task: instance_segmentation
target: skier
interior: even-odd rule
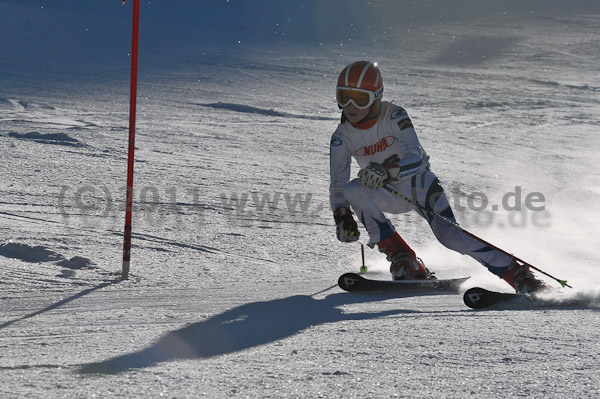
[[[436,238],[445,246],[460,253],[469,255],[507,282],[519,293],[531,292],[550,287],[532,272],[527,266],[465,234],[460,230],[446,223],[382,188],[385,184],[429,210],[455,222],[455,218],[443,189],[434,173],[430,170],[429,157],[421,146],[410,118],[404,108],[382,100],[384,85],[378,65],[367,61],[357,61],[345,67],[338,77],[336,92],[337,104],[342,111],[341,122],[331,137],[330,152],[330,200],[336,226],[337,239],[343,242],[358,241],[360,233],[351,208],[368,233],[370,248],[378,247],[379,251],[387,255],[393,280],[436,279],[399,234],[384,213],[398,214],[414,210],[427,220]],[[350,180],[352,156],[361,168],[357,178]]]

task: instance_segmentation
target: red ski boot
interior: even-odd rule
[[[420,259],[417,258],[415,253],[399,235],[396,231],[393,235],[378,243],[379,251],[387,255],[387,260],[391,262],[390,269],[393,280],[431,280],[436,278],[423,264]]]
[[[530,270],[528,266],[520,264],[516,261],[514,259],[503,279],[513,287],[518,294],[532,293],[545,290],[551,288],[548,284],[538,278],[534,272]]]

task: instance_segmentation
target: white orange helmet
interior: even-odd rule
[[[377,115],[379,110],[378,104],[383,94],[383,81],[377,64],[367,61],[357,61],[345,67],[341,72],[338,78],[336,90],[336,99],[340,107],[344,107],[352,103],[359,109],[364,109],[372,107],[371,114]]]

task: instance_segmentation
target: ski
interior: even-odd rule
[[[516,299],[530,296],[522,294],[497,292],[478,287],[474,287],[469,289],[464,293],[463,298],[465,305],[474,309],[479,309],[489,307],[501,303],[511,301]]]
[[[411,280],[397,281],[377,280],[367,279],[356,273],[345,273],[339,277],[338,284],[341,289],[351,292],[413,292],[417,291],[422,292],[448,291],[457,292],[460,285],[470,277],[450,279],[432,280]]]

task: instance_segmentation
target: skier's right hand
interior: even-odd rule
[[[334,218],[336,225],[336,234],[339,241],[344,242],[351,242],[359,240],[360,234],[357,224],[352,215],[353,215],[350,209],[343,207],[341,207],[334,210]]]
[[[376,163],[372,163],[359,172],[360,184],[365,187],[371,190],[376,190],[383,186],[388,180],[390,176],[388,172],[385,167]]]

